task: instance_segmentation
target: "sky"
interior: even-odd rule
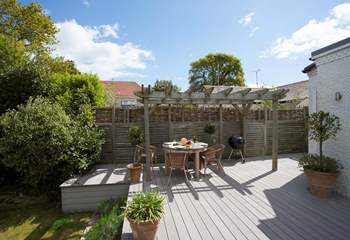
[[[188,73],[191,62],[210,53],[231,53],[242,61],[247,86],[256,87],[256,76],[254,70],[260,69],[258,76],[258,86],[278,86],[307,79],[301,70],[310,63],[309,58],[312,51],[350,36],[350,1],[296,0],[292,1],[268,0],[245,1],[231,0],[130,0],[126,1],[118,0],[40,0],[39,2],[60,30],[56,38],[60,41],[55,47],[54,54],[76,61],[79,71],[96,74],[103,80],[134,80],[141,84],[152,84],[157,80],[171,80],[185,91],[188,87]],[[19,0],[25,4],[32,1]]]

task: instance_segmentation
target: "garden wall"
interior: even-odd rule
[[[216,124],[216,130],[215,137],[218,141],[219,117],[218,108],[192,108],[172,107],[170,113],[167,107],[155,107],[150,109],[150,142],[158,147],[158,160],[163,162],[163,154],[161,150],[161,143],[183,137],[190,138],[196,136],[198,140],[209,143],[212,141],[209,137],[203,130],[205,125],[209,122]],[[96,108],[96,121],[99,126],[105,130],[105,138],[106,142],[103,147],[103,152],[102,161],[108,163],[125,163],[132,161],[133,149],[127,138],[127,134],[130,127],[135,126],[143,127],[143,108],[131,109],[109,108]],[[246,155],[251,156],[270,155],[272,144],[272,112],[266,109],[264,110],[251,110],[246,117],[245,131],[246,129]],[[307,142],[304,118],[307,109],[295,109],[293,110],[279,110],[279,153],[307,152]],[[225,108],[223,111],[223,143],[227,145],[228,138],[233,135],[242,136],[242,122],[239,112],[233,108]],[[228,157],[231,149],[227,146],[224,157]]]

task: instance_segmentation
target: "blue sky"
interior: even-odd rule
[[[307,79],[300,71],[308,64],[311,51],[346,37],[350,37],[350,3],[343,1],[322,1],[318,0],[298,1],[275,1],[183,0],[170,1],[164,0],[130,0],[126,1],[106,0],[41,0],[41,5],[57,24],[61,31],[58,37],[61,43],[56,46],[55,54],[62,55],[77,62],[79,68],[83,71],[97,73],[101,79],[134,80],[140,83],[151,84],[158,79],[172,80],[184,90],[188,87],[188,72],[191,62],[209,53],[221,52],[233,54],[242,60],[246,82],[250,87],[255,85],[255,75],[252,71],[256,69],[262,70],[259,74],[259,83],[268,86],[276,86]],[[23,3],[31,2],[22,0]]]

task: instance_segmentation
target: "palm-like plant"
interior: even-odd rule
[[[126,217],[130,219],[134,222],[138,224],[138,223],[149,222],[155,222],[159,220],[164,213],[164,197],[158,193],[152,192],[140,192],[135,195],[132,200],[128,202],[125,212]]]

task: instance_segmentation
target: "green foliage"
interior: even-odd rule
[[[86,74],[75,74],[61,73],[57,73],[52,75],[51,80],[51,87],[50,94],[51,98],[60,104],[69,114],[74,115],[80,112],[86,106],[91,106],[91,107],[104,105],[105,101],[105,92],[103,87],[101,83],[96,75]]]
[[[152,90],[157,91],[163,91],[172,89],[170,90],[177,92],[178,92],[182,89],[180,87],[174,84],[173,83],[171,80],[157,80],[152,88]]]
[[[23,42],[16,41],[15,39],[0,33],[0,74],[3,74],[25,66],[26,63],[29,62],[29,57],[27,53],[24,45]]]
[[[318,142],[319,142],[320,157],[321,161],[323,157],[323,142],[324,142],[329,139],[335,138],[335,137],[337,133],[341,128],[341,126],[340,121],[338,117],[334,115],[329,113],[329,112],[320,111],[310,114],[307,118],[307,124],[309,131],[309,135],[310,139],[314,140]]]
[[[329,112],[328,112],[321,111],[310,114],[307,119],[308,123],[309,133],[310,139],[314,140],[318,142],[323,142],[329,139],[335,138],[336,134],[340,130],[341,126],[340,122],[338,117],[334,115],[329,113]]]
[[[66,225],[73,223],[75,221],[71,218],[63,218],[59,219],[53,222],[51,226],[49,227],[48,231],[54,233],[52,232],[56,232],[61,229]]]
[[[245,82],[243,68],[242,68],[240,60],[234,56],[229,54],[218,53],[216,54],[210,54],[191,63],[191,68],[189,72],[190,87],[196,91],[201,90],[204,85],[211,85],[244,86]]]
[[[55,190],[65,180],[73,175],[87,169],[92,164],[98,160],[100,154],[102,141],[100,132],[92,126],[71,119],[65,112],[60,105],[51,102],[43,98],[39,97],[34,100],[30,98],[27,104],[19,106],[18,110],[11,110],[2,115],[0,119],[0,158],[5,167],[13,168],[20,174],[23,184],[40,191],[47,190]]]
[[[137,126],[134,126],[130,128],[128,132],[128,140],[129,140],[131,144],[135,146],[143,143],[144,141],[144,134],[141,129]]]
[[[32,2],[25,6],[19,3],[15,0],[2,0],[0,3],[0,34],[10,36],[19,41],[24,43],[28,51],[36,54],[36,55],[49,50],[50,45],[56,42],[55,35],[57,33],[57,29],[54,23],[49,16],[46,15],[43,8],[36,2]]]
[[[331,173],[338,173],[343,167],[338,161],[334,159],[329,157],[323,156],[322,160],[319,155],[313,154],[305,154],[299,161],[299,167],[301,167],[305,170],[310,170],[322,172]]]
[[[25,68],[21,68],[12,70],[2,74],[0,74],[0,86],[1,84],[0,93],[0,114],[4,113],[7,109],[13,109],[17,107],[17,105],[23,104],[31,96],[44,95],[47,90],[48,86],[48,81],[44,77],[40,71],[36,66],[26,66]]]
[[[125,210],[125,216],[130,219],[138,223],[150,221],[154,222],[160,220],[164,213],[164,197],[158,193],[152,192],[139,192],[133,197],[131,201],[129,201]]]
[[[213,135],[215,133],[216,127],[215,125],[211,123],[207,123],[204,128],[204,132],[210,135]]]
[[[126,203],[125,199],[114,201],[116,200],[109,200],[101,202],[98,207],[98,210],[100,214],[100,217],[94,226],[89,230],[85,236],[85,240],[100,240],[98,239],[110,240],[114,239],[116,235],[117,236],[121,234],[121,230],[123,222],[124,215],[123,214],[123,209]]]

